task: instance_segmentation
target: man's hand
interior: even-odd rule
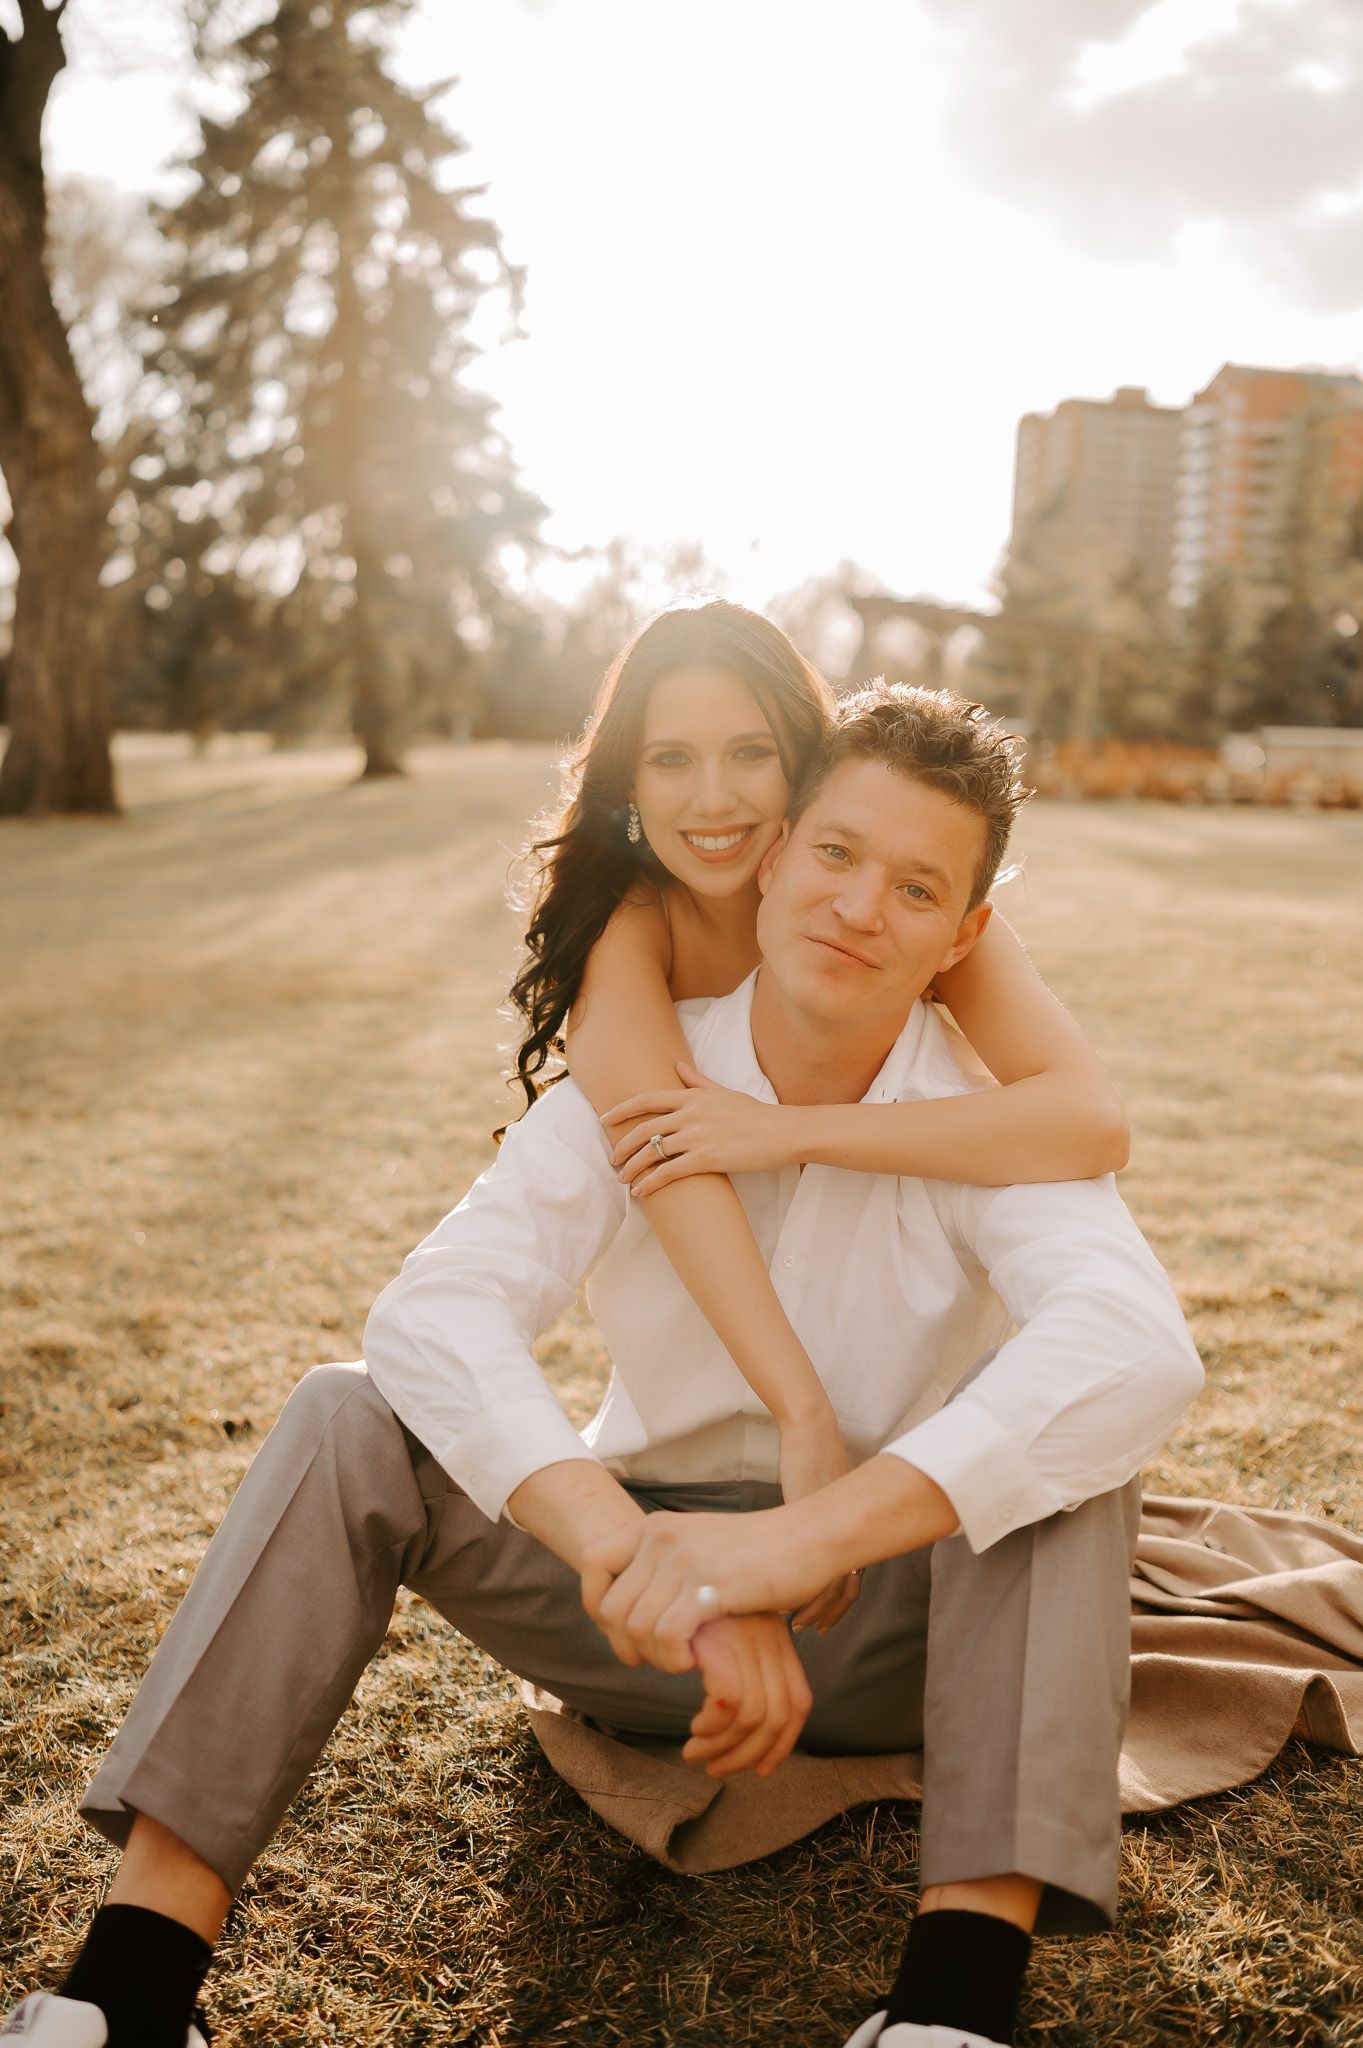
[[[581,1561],[584,1607],[607,1635],[618,1659],[632,1669],[646,1662],[670,1672],[698,1668],[706,1696],[692,1723],[692,1733],[683,1753],[688,1761],[703,1763],[711,1776],[722,1777],[747,1769],[769,1776],[792,1750],[812,1704],[810,1690],[783,1618],[775,1612],[755,1612],[704,1619],[685,1637],[639,1637],[613,1613],[605,1613],[618,1575],[629,1570],[653,1522],[689,1524],[703,1519],[732,1534],[752,1517],[733,1515],[694,1516],[658,1515],[602,1534],[587,1543]]]
[[[612,1158],[618,1177],[634,1195],[649,1195],[683,1176],[700,1173],[757,1171],[792,1163],[782,1107],[761,1102],[746,1092],[728,1089],[705,1078],[687,1062],[679,1062],[677,1072],[684,1085],[676,1090],[658,1090],[637,1095],[615,1106],[601,1119],[609,1140],[616,1140]],[[662,1139],[663,1159],[651,1144],[655,1134]],[[621,1135],[621,1127],[636,1119],[631,1129]]]
[[[627,1666],[647,1662],[663,1670],[682,1671],[696,1666],[693,1638],[704,1623],[724,1614],[796,1612],[833,1581],[860,1566],[906,1553],[954,1534],[960,1523],[949,1497],[933,1480],[895,1455],[884,1453],[796,1503],[750,1513],[656,1513],[598,1536],[579,1553],[584,1605]]]
[[[697,1664],[692,1640],[703,1625],[725,1614],[778,1614],[797,1609],[820,1594],[842,1570],[821,1543],[803,1541],[795,1509],[783,1508],[745,1513],[652,1513],[637,1528],[606,1536],[588,1547],[582,1565],[583,1605],[607,1634],[620,1661],[632,1666],[645,1662],[665,1671],[686,1671]]]
[[[783,1620],[772,1613],[729,1617],[705,1624],[694,1637],[695,1660],[705,1688],[705,1701],[691,1723],[692,1734],[682,1753],[687,1761],[704,1764],[710,1776],[723,1778],[751,1768],[760,1777],[770,1777],[793,1749],[812,1705],[811,1691]]]

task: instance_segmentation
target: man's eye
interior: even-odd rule
[[[916,883],[902,885],[904,893],[916,901],[931,901],[932,899],[929,891],[921,885]]]
[[[845,861],[848,857],[845,849],[838,845],[826,844],[819,848],[820,852],[829,858],[836,861]]]

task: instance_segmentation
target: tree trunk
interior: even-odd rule
[[[1034,645],[1025,648],[1022,657],[1023,676],[1022,713],[1029,741],[1040,741],[1054,684],[1053,666],[1055,658],[1054,650],[1049,657],[1042,648]]]
[[[391,747],[385,730],[382,714],[375,720],[368,720],[365,706],[357,692],[354,722],[355,736],[364,747],[365,757],[360,779],[368,779],[402,775],[406,772],[400,758]]]
[[[10,741],[0,768],[0,815],[116,811],[111,764],[106,600],[99,582],[107,531],[91,417],[45,272],[46,205],[40,148],[41,119],[51,85],[63,61],[57,18],[40,0],[20,0],[25,34],[15,43],[0,30],[0,382],[0,460],[14,508],[9,535],[20,569],[9,671]]]
[[[398,658],[396,649],[384,649],[374,628],[376,612],[374,594],[382,572],[375,552],[361,542],[354,545],[356,601],[351,615],[354,647],[351,669],[351,717],[353,734],[365,751],[361,780],[405,774],[397,743],[390,670]]]
[[[1103,660],[1101,649],[1089,642],[1080,651],[1069,716],[1068,744],[1086,756],[1092,749],[1102,692]]]
[[[349,664],[352,731],[365,752],[362,780],[404,774],[389,671],[397,652],[381,645],[381,627],[376,628],[376,597],[382,583],[381,549],[366,525],[366,491],[372,394],[379,368],[368,335],[355,271],[362,252],[352,241],[356,200],[347,182],[353,170],[348,157],[340,158],[336,185],[338,254],[335,287],[336,318],[333,337],[342,367],[337,384],[337,416],[334,439],[341,489],[341,521],[345,542],[355,564],[354,605],[349,616],[353,655]]]

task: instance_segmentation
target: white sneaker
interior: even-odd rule
[[[882,2010],[863,2023],[846,2043],[844,2048],[1002,2048],[1002,2044],[995,2043],[980,2035],[936,2024],[901,2023],[887,2029],[885,2025],[886,2013]]]
[[[846,2043],[844,2048],[875,2048],[879,2042],[886,2017],[885,2011],[881,2009],[860,2025]]]
[[[0,2030],[0,2041],[22,2044],[22,2048],[106,2048],[108,2036],[105,2016],[96,2005],[51,1994],[35,1993],[25,1998],[8,2016]],[[190,2026],[186,2038],[186,2048],[208,2048],[206,2036],[195,2026]]]

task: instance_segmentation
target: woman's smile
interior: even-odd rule
[[[693,854],[710,864],[727,861],[734,858],[747,847],[758,828],[755,822],[728,829],[720,833],[683,828],[679,828],[679,835]]]

